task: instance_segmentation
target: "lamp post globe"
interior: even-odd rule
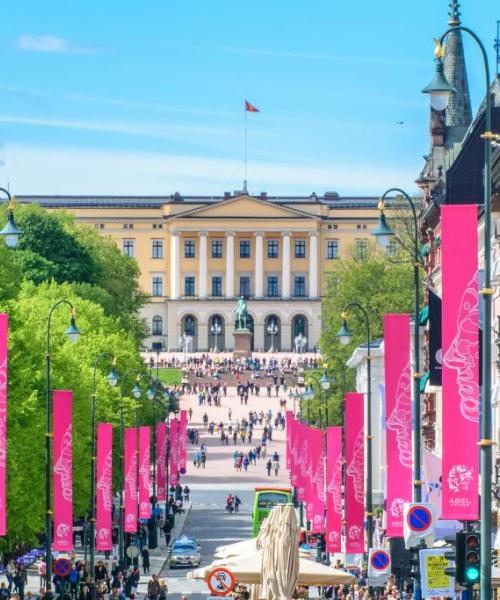
[[[344,318],[341,327],[337,333],[338,334],[336,334],[339,339],[339,340],[342,345],[346,345],[350,343],[352,337],[352,333],[349,329],[348,327],[346,318]]]
[[[436,61],[436,69],[433,78],[429,84],[422,89],[422,93],[429,94],[431,107],[437,111],[442,111],[446,109],[448,105],[450,94],[456,92],[456,89],[447,80],[444,73],[444,67],[442,59],[438,58]]]

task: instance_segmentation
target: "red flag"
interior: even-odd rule
[[[252,104],[245,100],[245,111],[248,112],[260,112],[259,109],[258,109],[252,105]]]

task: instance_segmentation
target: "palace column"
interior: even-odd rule
[[[309,246],[309,298],[318,298],[318,234],[315,230],[314,232],[310,232],[309,237],[310,242]]]
[[[281,295],[284,300],[290,298],[290,232],[286,231],[282,235],[282,293]]]
[[[180,233],[177,231],[172,231],[170,235],[170,245],[171,249],[170,254],[170,299],[178,299],[180,291]]]
[[[235,274],[234,245],[235,240],[235,236],[234,232],[226,232],[226,272],[225,276],[226,288],[226,294],[225,294],[227,298],[233,298],[235,294],[234,286]],[[231,338],[231,343],[230,347],[232,347],[233,343]]]
[[[255,237],[256,242],[255,247],[255,298],[263,298],[263,273],[264,269],[263,258],[263,232],[256,232]]]
[[[207,275],[208,267],[207,244],[207,232],[202,230],[199,234],[199,273],[198,277],[199,281],[199,298],[207,298]]]

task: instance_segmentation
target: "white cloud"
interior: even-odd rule
[[[95,48],[88,46],[72,42],[66,38],[52,35],[41,35],[21,34],[16,41],[16,47],[21,50],[43,53],[72,53],[85,54],[95,52]]]
[[[113,195],[142,194],[170,194],[177,190],[185,194],[221,194],[226,190],[241,189],[243,177],[243,165],[241,161],[198,156],[187,156],[157,153],[96,150],[66,147],[7,145],[4,154],[7,163],[3,175],[9,182],[13,191],[18,194],[109,194]],[[253,161],[248,164],[249,188],[255,193],[266,191],[272,194],[308,194],[313,191],[320,193],[326,190],[336,190],[342,194],[360,194],[377,195],[396,181],[411,191],[415,189],[414,181],[418,166],[387,167],[376,165],[373,161],[369,164],[315,164]]]

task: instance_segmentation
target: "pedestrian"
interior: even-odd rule
[[[158,574],[153,574],[151,579],[148,583],[147,589],[147,593],[149,600],[157,600],[160,593],[160,583],[158,579]]]
[[[189,420],[190,421],[191,421],[193,413],[193,410],[191,406],[188,410]]]
[[[11,592],[13,587],[15,574],[16,574],[16,569],[14,561],[11,557],[6,566],[6,574],[8,582],[8,586],[9,596]]]
[[[190,500],[190,489],[187,484],[184,487],[183,493],[184,495],[184,502],[189,502]]]
[[[76,600],[79,594],[79,589],[80,575],[79,564],[74,564],[69,574],[70,590],[71,597]]]
[[[144,546],[141,551],[142,561],[143,573],[146,574],[144,575],[149,574],[150,564],[150,556],[148,548]]]
[[[248,455],[245,455],[243,459],[243,467],[245,472],[249,471],[248,470],[249,463],[250,463]]]
[[[201,465],[204,470],[206,466],[207,455],[205,451],[204,450],[201,454]]]
[[[40,560],[38,564],[38,568],[39,584],[40,588],[45,587],[46,573],[46,564],[44,560]]]
[[[241,499],[237,496],[239,495],[235,495],[234,498],[234,502],[235,512],[239,512],[239,507],[241,503]]]
[[[278,475],[278,474],[280,463],[277,461],[273,461],[273,468],[276,478]]]
[[[269,476],[271,475],[272,463],[271,459],[269,459],[266,464],[266,467],[268,475]]]
[[[165,541],[167,546],[169,545],[171,537],[171,528],[170,519],[166,517],[163,527],[163,532],[165,536]]]

